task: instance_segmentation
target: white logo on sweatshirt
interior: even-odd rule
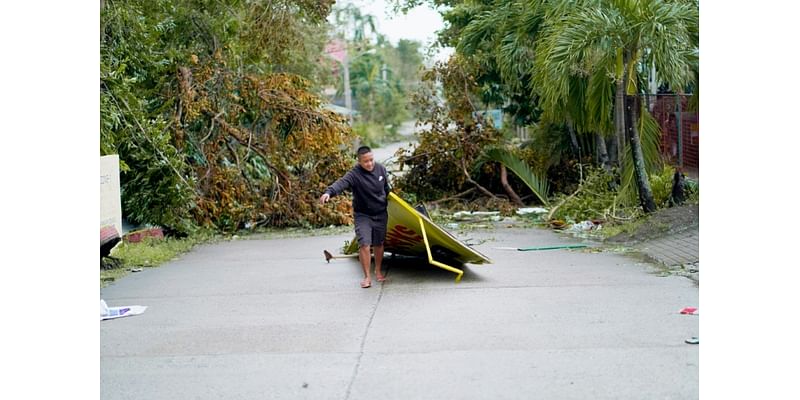
[[[379,176],[379,180],[378,178],[379,182],[383,180],[384,177],[383,176]]]

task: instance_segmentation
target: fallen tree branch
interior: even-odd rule
[[[199,141],[201,145],[212,135],[214,127],[214,124],[217,118],[219,118],[223,113],[224,112],[220,112],[212,118],[208,133],[208,134]]]
[[[239,129],[228,124],[225,120],[215,116],[214,118],[219,124],[223,131],[227,133],[241,144],[244,145],[249,141],[240,135]],[[290,191],[291,189],[291,181],[288,175],[273,165],[269,161],[270,157],[258,147],[251,147],[251,149],[261,156],[265,164],[271,169],[281,176],[287,183]]]
[[[581,192],[585,185],[581,184],[577,189],[576,191],[571,194],[571,195],[564,199],[551,209],[548,214],[546,218],[547,221],[551,220],[554,213],[554,212],[569,200],[573,198],[580,192]]]
[[[473,188],[468,189],[465,191],[455,195],[429,202],[431,204],[438,204],[446,201],[458,199],[459,198],[474,191],[475,190],[474,186]]]
[[[466,181],[474,185],[479,191],[493,199],[498,198],[494,194],[484,187],[472,179],[466,167],[465,162],[462,158],[461,163],[462,170],[466,177]]]

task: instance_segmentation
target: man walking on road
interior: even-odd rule
[[[341,178],[328,187],[320,198],[320,203],[324,204],[332,197],[339,195],[348,189],[352,191],[353,195],[352,205],[354,212],[355,231],[359,245],[359,257],[365,276],[361,283],[362,289],[371,287],[370,266],[370,246],[372,246],[375,259],[375,274],[378,282],[386,281],[381,269],[388,218],[387,206],[389,190],[388,175],[384,166],[375,162],[372,150],[366,146],[361,146],[357,152],[358,163]]]

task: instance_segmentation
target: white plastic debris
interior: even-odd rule
[[[100,320],[112,319],[136,315],[142,314],[147,308],[147,306],[142,306],[138,305],[118,307],[108,307],[106,303],[103,299],[100,299]]]
[[[109,310],[107,305],[105,301],[101,299],[100,302],[100,315],[101,317],[106,316],[109,314]]]
[[[499,216],[500,212],[498,211],[459,211],[453,214],[453,218],[457,220],[464,221],[469,221],[484,220],[492,217]]]
[[[457,217],[464,216],[488,216],[499,215],[499,211],[459,211],[453,214],[453,216],[457,218]]]
[[[548,212],[548,210],[544,208],[538,207],[531,207],[529,208],[521,208],[517,209],[516,213],[517,215],[538,214],[543,214]]]
[[[569,229],[569,230],[574,231],[588,231],[593,229],[597,226],[591,221],[586,220],[586,221],[579,222],[572,225]]]

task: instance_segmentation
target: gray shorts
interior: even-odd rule
[[[354,213],[355,227],[355,232],[360,246],[381,245],[384,243],[387,229],[388,219],[388,213],[384,212],[385,213],[372,216],[360,213]]]

